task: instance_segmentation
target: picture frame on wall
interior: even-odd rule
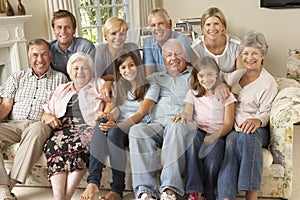
[[[182,27],[174,27],[174,31],[179,32],[184,32],[184,28]]]
[[[183,28],[184,33],[185,31],[189,31],[189,26],[187,22],[178,22],[177,24],[176,22],[175,28]]]

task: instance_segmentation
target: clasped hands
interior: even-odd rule
[[[104,123],[100,123],[99,128],[104,132],[108,132],[109,130],[110,129],[117,126],[117,124],[114,120],[113,114],[110,111],[109,113],[100,111],[96,113],[96,120],[99,119],[107,119],[108,121]]]

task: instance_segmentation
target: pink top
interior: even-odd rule
[[[222,128],[224,123],[224,117],[225,107],[230,104],[234,102],[236,102],[236,100],[232,93],[230,95],[225,102],[218,101],[216,95],[214,95],[207,97],[206,96],[198,97],[195,96],[195,91],[194,91],[190,89],[187,94],[185,101],[185,102],[193,104],[194,109],[193,112],[193,119],[198,128],[199,128],[209,133],[214,133]]]
[[[95,115],[96,111],[103,109],[104,103],[101,98],[100,90],[105,81],[99,78],[97,79],[92,78],[90,82],[79,91],[78,95],[79,103],[79,107],[83,117],[85,121],[88,125],[95,126]],[[76,91],[74,88],[72,81],[65,84],[62,84],[57,87],[49,102],[42,106],[45,112],[54,114],[58,118],[63,117],[66,111],[68,102],[75,93],[76,95]]]

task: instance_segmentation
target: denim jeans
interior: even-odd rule
[[[103,119],[99,119],[94,129],[94,133],[92,137],[90,151],[90,156],[89,175],[87,181],[89,183],[95,183],[100,189],[100,182],[102,175],[102,171],[104,164],[111,167],[112,171],[112,177],[111,190],[118,193],[122,196],[125,185],[125,175],[126,161],[127,159],[125,147],[129,145],[128,142],[128,135],[125,130],[118,127],[114,127],[108,131],[107,135],[99,128],[99,124],[108,121]],[[105,163],[105,159],[108,154],[110,163]]]
[[[207,133],[200,129],[190,132],[187,136],[187,147],[188,147],[186,155],[187,161],[187,175],[186,192],[187,194],[195,192],[199,192],[204,193],[207,200],[215,200],[214,191],[217,185],[218,174],[222,164],[224,154],[225,142],[223,138],[220,138],[210,145],[207,145],[203,143],[205,137]]]
[[[132,179],[133,187],[136,198],[137,198],[143,193],[151,194],[153,197],[157,198],[160,190],[160,194],[167,188],[171,189],[180,195],[184,195],[184,186],[182,176],[186,166],[185,163],[185,153],[186,147],[185,138],[187,133],[192,130],[193,126],[189,126],[185,123],[175,123],[171,122],[165,127],[158,123],[140,124],[132,126],[129,133],[129,141],[132,175]],[[161,168],[160,164],[162,165],[162,169],[160,178],[161,184],[160,189],[158,192],[157,183],[157,171]],[[158,154],[160,147],[161,149],[161,164]]]
[[[250,191],[255,191],[260,190],[261,186],[261,181],[263,165],[262,149],[268,146],[270,138],[269,129],[268,127],[258,128],[254,133],[248,134],[241,132],[232,131],[226,138],[226,143],[224,161],[219,174],[218,183],[218,199],[228,198],[232,200],[236,199],[237,189],[241,190]]]

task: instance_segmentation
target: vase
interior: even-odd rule
[[[21,2],[21,0],[18,0],[18,15],[26,15],[26,11],[24,6]]]
[[[10,0],[6,0],[5,3],[6,11],[6,15],[9,16],[14,16],[14,11],[9,1]]]

